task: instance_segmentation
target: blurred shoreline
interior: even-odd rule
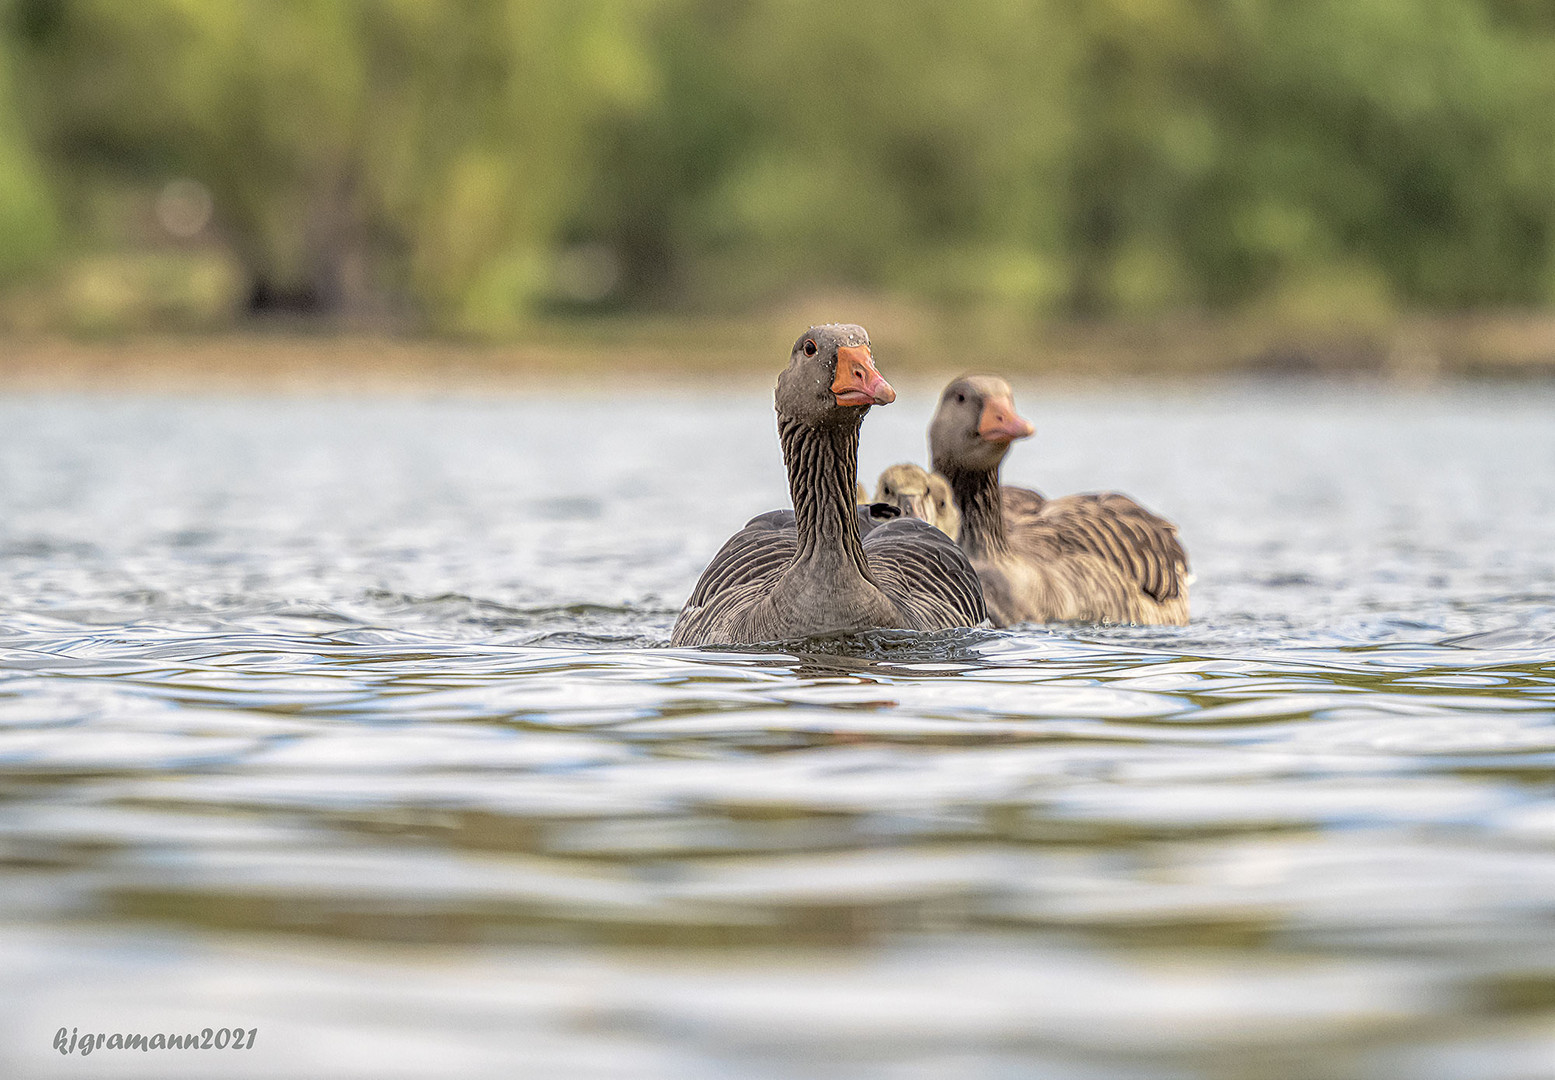
[[[521,341],[486,343],[308,325],[255,323],[222,332],[79,338],[50,333],[0,335],[0,393],[67,391],[338,393],[523,393],[541,387],[618,392],[694,383],[705,387],[766,385],[781,366],[796,329],[833,316],[857,320],[869,328],[883,367],[898,378],[926,380],[965,370],[993,370],[1017,377],[1084,383],[1115,381],[1174,382],[1233,377],[1310,377],[1427,383],[1442,378],[1555,378],[1555,312],[1520,312],[1410,317],[1366,328],[1313,330],[1245,319],[1186,317],[1135,324],[1065,322],[1023,327],[927,321],[920,315],[875,311],[854,312],[834,303],[825,314],[792,312],[754,319],[601,319],[540,321]]]

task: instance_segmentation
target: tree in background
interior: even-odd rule
[[[7,41],[0,37],[0,284],[9,283],[38,270],[53,254],[58,238],[57,222],[44,175],[22,129],[14,102],[13,67]]]
[[[1174,217],[1173,236],[1210,304],[1222,306],[1281,292],[1317,311],[1343,306],[1358,294],[1417,306],[1451,308],[1490,304],[1546,302],[1555,298],[1555,152],[1555,4],[1494,0],[1242,1],[1215,6],[1217,34],[1225,50],[1199,95],[1213,110],[1214,148]],[[1542,26],[1524,16],[1542,6]]]
[[[737,4],[683,0],[658,8],[650,48],[659,65],[659,92],[649,107],[609,118],[601,133],[605,163],[574,227],[618,248],[624,261],[628,291],[653,304],[677,298],[716,306],[739,305],[790,289],[845,284],[900,291],[938,302],[1043,310],[1067,288],[1060,189],[1075,136],[1070,81],[1076,56],[1057,3],[993,0],[969,8],[921,0],[756,0]]]
[[[188,0],[22,0],[14,13],[28,64],[31,115],[78,209],[102,188],[189,176],[212,192],[219,227],[247,269],[258,304],[372,313],[394,302],[412,302],[436,328],[490,333],[516,326],[544,282],[546,260],[585,163],[585,132],[601,109],[640,96],[647,70],[631,39],[634,5],[601,0],[536,3],[517,0]]]
[[[210,192],[212,232],[243,268],[256,303],[385,317],[402,311],[434,329],[502,335],[540,307],[745,310],[797,290],[843,285],[895,294],[931,306],[1017,316],[1131,317],[1181,309],[1257,310],[1319,319],[1403,308],[1547,303],[1555,298],[1555,0],[984,0],[959,6],[920,0],[19,0],[0,0],[29,144],[0,91],[0,221],[14,277],[55,246],[54,209],[73,252],[149,243],[125,208],[183,176]]]
[[[1541,0],[1094,0],[1081,4],[1002,0],[959,6],[904,0],[751,0],[737,5],[687,0],[659,7],[650,49],[659,64],[661,92],[650,107],[605,121],[605,170],[574,226],[623,250],[630,284],[647,303],[745,301],[805,282],[843,282],[893,290],[940,303],[1103,316],[1264,304],[1301,311],[1548,302],[1555,292],[1555,7]]]

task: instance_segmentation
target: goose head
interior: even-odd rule
[[[896,505],[904,515],[922,519],[954,539],[959,531],[960,516],[953,499],[950,486],[942,475],[928,472],[915,464],[905,463],[889,467],[878,478],[874,501]]]
[[[942,473],[959,472],[986,472],[996,470],[1014,440],[1032,436],[1034,426],[1015,412],[1011,388],[1006,381],[995,376],[973,375],[956,379],[946,387],[930,426],[929,439],[932,459],[936,470]]]
[[[852,324],[830,324],[811,328],[795,342],[788,367],[778,377],[774,402],[780,415],[816,428],[859,424],[870,405],[886,405],[895,400],[895,392],[875,368],[866,331]]]

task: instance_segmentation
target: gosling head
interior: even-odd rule
[[[1028,437],[1034,433],[1034,426],[1016,413],[1009,383],[995,376],[975,375],[957,378],[946,387],[930,426],[929,434],[931,455],[935,469],[943,474],[995,471],[1014,440]]]
[[[896,505],[904,515],[922,519],[954,539],[959,531],[960,515],[955,505],[950,487],[945,478],[936,473],[932,474],[914,464],[906,463],[889,467],[878,478],[874,501]]]
[[[774,402],[780,415],[816,428],[859,423],[871,405],[886,405],[895,400],[895,392],[874,367],[868,336],[862,327],[849,324],[831,324],[809,328],[795,343],[788,366],[778,377]]]

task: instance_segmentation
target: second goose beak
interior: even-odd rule
[[[996,443],[1008,443],[1014,440],[1031,436],[1034,432],[1034,426],[1016,413],[1011,399],[1002,397],[989,397],[985,403],[979,420],[978,435],[984,439]]]

